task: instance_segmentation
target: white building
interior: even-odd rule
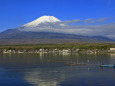
[[[62,52],[64,53],[68,53],[72,51],[69,49],[63,49]]]
[[[112,52],[115,52],[115,48],[110,48],[111,53]]]

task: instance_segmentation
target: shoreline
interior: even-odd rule
[[[62,53],[84,53],[91,54],[106,53],[115,53],[115,43],[110,44],[112,43],[70,43],[72,44],[68,43],[63,43],[65,44],[35,44],[37,45],[33,44],[29,45],[28,44],[20,45],[0,45],[0,53],[41,53],[39,52],[46,53],[57,53],[55,52]]]

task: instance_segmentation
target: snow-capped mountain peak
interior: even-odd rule
[[[60,22],[60,20],[53,16],[41,16],[41,17],[29,23],[23,25],[23,26],[28,27],[35,27],[39,25],[40,23],[51,22]]]

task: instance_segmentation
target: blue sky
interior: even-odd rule
[[[73,20],[78,19],[82,20],[89,19],[93,19],[108,18],[110,17],[114,19],[115,15],[115,0],[0,0],[0,32],[1,32],[7,29],[14,28],[18,27],[24,24],[32,21],[36,19],[41,16],[45,15],[54,16],[63,21],[66,20]],[[114,22],[114,20],[112,20],[108,22]]]

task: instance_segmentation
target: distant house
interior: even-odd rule
[[[39,52],[44,52],[44,49],[40,49]]]
[[[115,52],[115,48],[110,48],[111,53],[112,52]]]
[[[69,49],[63,49],[62,52],[65,53],[71,52],[71,50]]]

